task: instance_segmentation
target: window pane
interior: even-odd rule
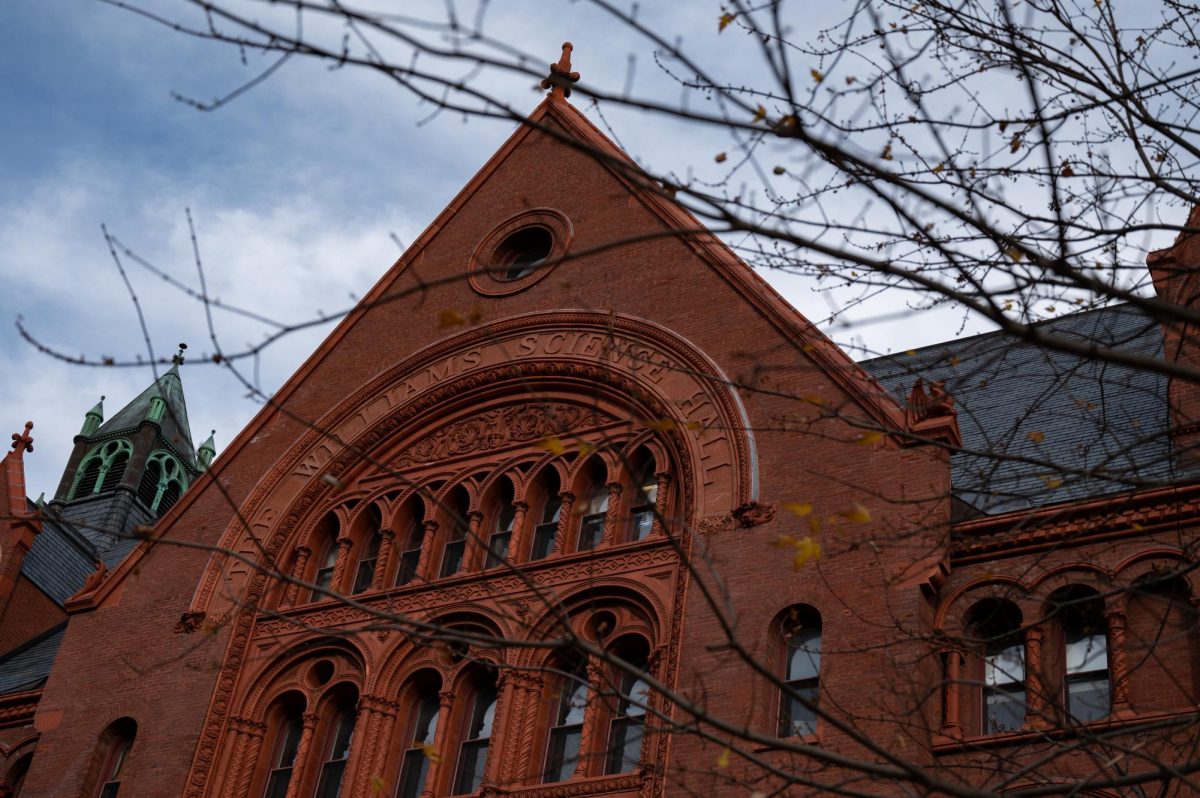
[[[480,692],[476,700],[472,717],[472,722],[467,735],[467,739],[485,739],[490,737],[494,718],[497,696],[495,688],[486,688]]]
[[[455,785],[454,795],[460,795],[474,793],[481,785],[488,747],[488,741],[484,740],[480,742],[469,742],[462,745],[460,757],[459,772]]]
[[[373,579],[376,563],[376,559],[364,559],[359,562],[353,591],[355,594],[363,592],[370,588]]]
[[[437,726],[440,706],[437,694],[432,694],[422,698],[419,706],[417,723],[415,728],[413,741],[414,745],[424,744],[432,744]]]
[[[785,695],[781,723],[780,735],[785,737],[792,736],[804,736],[814,734],[816,730],[817,716],[815,710],[790,695]],[[807,685],[788,685],[791,689],[809,702],[815,708],[819,693],[819,687],[815,684]]]
[[[492,535],[489,543],[487,560],[484,568],[491,568],[499,565],[508,559],[508,554],[511,537],[511,532],[500,532]]]
[[[420,553],[419,549],[405,551],[401,558],[397,574],[396,585],[403,585],[412,581],[416,576]]]
[[[989,648],[985,661],[985,684],[989,686],[999,686],[1024,683],[1024,648],[1023,643],[1017,642],[995,649]]]
[[[1068,702],[1068,710],[1072,718],[1080,722],[1089,722],[1101,719],[1107,716],[1110,710],[1110,693],[1108,677],[1106,673],[1092,678],[1069,679],[1067,684]]]
[[[586,516],[581,523],[578,550],[583,551],[594,549],[602,541],[604,529],[605,515],[602,513]]]
[[[100,791],[99,798],[117,798],[120,785],[120,782],[109,782],[104,785]]]
[[[633,534],[634,540],[643,540],[651,533],[654,520],[654,512],[653,507],[636,508],[633,512]]]
[[[985,701],[986,707],[984,732],[988,734],[1005,731],[1014,731],[1023,728],[1026,711],[1024,700],[1025,694],[1023,690],[1009,690],[989,689],[985,688]]]
[[[564,691],[560,700],[558,715],[556,725],[565,725],[582,724],[589,691],[587,682],[572,680],[563,686]]]
[[[1070,674],[1090,671],[1107,670],[1106,636],[1102,635],[1073,636],[1066,642],[1066,672]]]
[[[582,730],[582,725],[573,725],[553,729],[551,733],[546,772],[543,779],[547,782],[555,782],[568,780],[574,773],[578,763]]]
[[[273,770],[270,775],[266,790],[264,794],[264,798],[285,798],[290,781],[292,771],[291,767],[287,767]]]
[[[607,768],[607,773],[620,773],[634,770],[640,763],[643,731],[642,718],[624,718],[613,721],[610,741]]]
[[[538,560],[549,556],[552,550],[557,530],[557,522],[552,522],[539,525],[535,529],[534,540],[530,560]]]
[[[274,763],[277,768],[289,768],[294,762],[302,732],[302,719],[298,715],[287,719],[280,738]]]
[[[316,794],[316,798],[338,798],[345,767],[345,759],[325,763],[322,768],[320,780]]]
[[[446,545],[441,576],[445,577],[457,573],[461,565],[465,547],[465,541],[459,541],[451,542]]]
[[[788,638],[789,659],[786,679],[791,681],[814,678],[819,677],[820,663],[820,629],[801,629],[796,631]]]
[[[424,789],[429,763],[428,758],[422,750],[418,748],[407,751],[404,756],[397,798],[417,798]]]

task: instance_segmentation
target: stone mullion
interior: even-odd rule
[[[623,487],[620,482],[611,482],[606,485],[609,491],[602,541],[601,545],[612,545],[618,542],[617,538],[620,532],[620,526],[625,515],[621,512],[621,504],[620,499]]]
[[[478,511],[471,511],[467,513],[468,524],[462,566],[460,571],[465,572],[477,571],[482,567],[486,546],[483,536],[482,528],[483,514]]]
[[[1105,609],[1105,617],[1107,628],[1107,650],[1109,674],[1111,685],[1111,706],[1112,714],[1121,714],[1130,712],[1130,684],[1126,650],[1126,624],[1127,620],[1126,609],[1123,602],[1117,602]]]
[[[945,683],[943,689],[943,707],[942,734],[951,737],[960,737],[962,732],[961,719],[961,708],[960,685],[964,658],[962,652],[955,650],[949,650],[944,653],[946,657],[946,664]]]
[[[394,544],[395,533],[391,530],[383,530],[379,533],[380,540],[375,570],[372,577],[371,588],[376,591],[383,587],[386,574],[391,556],[391,552]]]
[[[231,794],[236,798],[247,798],[256,766],[259,759],[266,730],[265,724],[242,720],[241,725],[242,744],[238,746],[241,751],[240,757],[235,751],[235,757],[239,758],[231,770],[237,774],[232,783],[233,788]]]
[[[433,520],[423,521],[424,532],[421,545],[416,577],[416,581],[429,581],[433,578],[432,570],[435,566],[432,561],[435,549],[435,543],[439,526],[438,522]]]
[[[513,502],[514,514],[508,561],[513,564],[522,564],[527,560],[526,553],[526,546],[528,535],[524,527],[529,504],[521,501]]]
[[[575,494],[569,491],[563,491],[560,495],[560,515],[555,537],[553,553],[560,554],[565,553],[570,534],[570,527],[572,523],[572,509],[575,499]]]
[[[303,580],[306,564],[312,550],[305,546],[301,546],[296,549],[291,575],[291,580],[287,587],[280,607],[291,607],[296,603],[300,586],[299,582]]]
[[[657,472],[656,477],[657,483],[654,512],[655,510],[655,517],[650,535],[665,534],[665,522],[667,518],[668,500],[668,492],[672,475],[668,472]]]
[[[1049,715],[1050,709],[1045,692],[1045,685],[1042,678],[1042,646],[1044,635],[1043,629],[1039,626],[1033,626],[1025,631],[1025,661],[1026,725],[1035,728],[1043,728],[1051,722]]]
[[[493,725],[480,788],[485,791],[487,786],[504,783],[504,769],[502,761],[508,748],[508,732],[512,711],[515,707],[513,700],[514,686],[509,672],[501,670],[497,675],[496,683],[497,693],[497,701],[493,716]]]
[[[285,798],[299,798],[301,784],[305,778],[311,751],[314,734],[319,717],[314,713],[305,713],[302,717],[302,732],[293,761],[291,776]]]
[[[360,702],[359,716],[356,720],[355,739],[362,742],[356,746],[357,763],[350,763],[351,787],[350,798],[369,798],[375,794],[371,789],[372,780],[377,777],[382,779],[380,764],[384,761],[386,752],[386,743],[380,739],[382,730],[389,726],[396,714],[397,706],[395,702],[375,696],[363,696]]]
[[[343,585],[346,572],[349,567],[349,555],[353,545],[353,540],[348,537],[339,537],[337,541],[337,553],[329,587],[330,592],[345,592]]]
[[[433,798],[440,794],[449,794],[450,785],[441,790],[441,784],[446,778],[445,771],[456,763],[457,757],[445,748],[452,739],[450,732],[455,693],[449,690],[439,691],[439,714],[432,747],[439,759],[430,758],[425,783],[425,787],[421,793],[421,798]],[[453,778],[452,770],[449,778]]]
[[[510,680],[513,684],[515,700],[513,718],[520,716],[520,722],[510,724],[509,728],[515,729],[520,734],[509,735],[510,739],[505,744],[511,753],[504,760],[509,764],[500,777],[505,783],[522,784],[530,778],[530,770],[537,756],[534,743],[538,725],[539,702],[543,682],[541,677],[534,672],[510,672]]]
[[[605,736],[601,727],[605,716],[604,708],[606,681],[606,671],[602,664],[590,658],[587,667],[588,695],[581,732],[578,763],[575,774],[582,777],[599,774],[603,769],[603,747]]]

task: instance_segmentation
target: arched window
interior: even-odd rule
[[[417,693],[411,715],[410,727],[405,735],[408,745],[403,755],[397,798],[419,798],[425,786],[432,749],[439,719],[440,705],[436,681],[431,679],[417,687]]]
[[[294,766],[303,729],[303,702],[294,696],[290,696],[275,708],[272,725],[273,739],[271,743],[269,765],[264,798],[285,798],[292,778]]]
[[[493,725],[498,695],[493,676],[491,681],[480,686],[473,698],[468,716],[463,740],[460,747],[453,795],[463,795],[473,793],[478,790],[482,782]]]
[[[466,549],[468,526],[469,496],[464,488],[457,486],[451,492],[447,499],[447,523],[449,528],[443,553],[440,575],[446,577],[456,574],[462,567]]]
[[[538,522],[535,528],[530,556],[532,562],[549,556],[553,549],[560,518],[562,503],[560,495],[560,483],[557,471],[552,467],[546,467],[539,477],[537,487],[537,514]]]
[[[116,439],[104,443],[92,450],[79,465],[73,485],[68,495],[68,499],[81,498],[98,493],[115,489],[120,483],[132,451],[132,445],[125,439]]]
[[[819,613],[808,605],[790,608],[782,624],[783,687],[780,704],[780,737],[815,735],[818,717],[816,710],[819,699],[822,625]]]
[[[28,753],[17,760],[14,765],[10,768],[6,781],[9,788],[9,798],[19,798],[25,778],[29,769],[32,759],[32,753]]]
[[[1103,614],[1103,600],[1093,591],[1083,588],[1071,588],[1052,596],[1051,606],[1058,623],[1062,645],[1062,677],[1063,706],[1068,720],[1075,722],[1089,722],[1106,717],[1110,711],[1110,688],[1107,645],[1107,630]]]
[[[636,541],[645,539],[652,531],[655,519],[658,488],[654,456],[643,446],[635,452],[630,464],[632,468],[632,488],[630,516],[630,531],[631,539]]]
[[[312,593],[311,601],[320,601],[327,597],[324,591],[337,589],[332,583],[338,554],[338,547],[339,525],[337,517],[332,513],[328,513],[322,520],[314,537],[320,547],[320,554],[313,579],[315,587]]]
[[[379,553],[380,541],[379,535],[382,524],[382,517],[377,505],[371,504],[360,518],[360,533],[363,539],[359,542],[361,553],[357,564],[353,593],[357,594],[368,590],[372,585]]]
[[[176,458],[167,452],[159,450],[151,454],[147,461],[137,492],[139,498],[150,511],[156,513],[160,512],[165,513],[179,499],[186,487],[186,477],[183,467]]]
[[[124,718],[113,723],[102,737],[103,759],[100,770],[95,794],[96,798],[117,798],[121,784],[121,777],[136,736],[137,725],[132,719]]]
[[[337,705],[326,734],[318,784],[315,798],[338,798],[349,755],[355,724],[355,713],[354,704],[350,697],[343,696]]]
[[[558,681],[558,689],[550,694],[555,697],[550,729],[544,781],[549,782],[565,781],[573,775],[579,762],[586,706],[590,692],[586,662],[581,657],[565,669]]]
[[[617,692],[612,713],[608,725],[605,772],[611,774],[626,772],[636,769],[640,764],[646,707],[649,696],[649,687],[641,675],[648,669],[649,649],[645,642],[639,638],[616,645],[614,649],[616,656],[629,666],[633,672],[629,672],[624,668],[614,668],[612,682]]]
[[[979,728],[983,734],[993,734],[1021,729],[1025,723],[1026,711],[1024,639],[1021,634],[1022,621],[1020,612],[1011,602],[995,599],[981,601],[969,615],[968,634],[978,642],[979,652],[975,678],[981,689],[978,702]]]
[[[418,499],[412,496],[403,506],[393,520],[392,525],[397,537],[397,545],[400,550],[396,572],[395,584],[398,586],[407,584],[415,579],[418,573],[421,551],[425,534],[425,528]]]
[[[489,535],[485,568],[495,567],[508,560],[516,513],[512,484],[506,479],[502,479],[498,490],[497,503],[493,510],[493,521]]]
[[[605,523],[609,502],[609,490],[606,483],[606,471],[602,462],[597,458],[593,458],[585,467],[585,480],[581,494],[583,498],[583,504],[580,510],[581,517],[576,550],[585,551],[596,548],[603,540]]]

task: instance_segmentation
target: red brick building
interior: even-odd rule
[[[193,455],[177,368],[105,425],[88,420],[55,498],[44,508],[26,501],[22,473],[29,429],[3,463],[8,518],[0,548],[0,747],[7,790],[24,796],[552,796],[985,794],[1177,795],[1194,792],[1198,657],[1194,573],[1199,487],[1176,472],[1188,442],[1192,388],[1148,371],[1082,360],[990,335],[857,365],[795,311],[569,104],[561,82],[214,464],[211,440]],[[1126,306],[1056,320],[1045,331],[1162,358],[1160,328]],[[1198,262],[1186,241],[1158,255],[1156,280],[1167,299],[1184,302],[1174,267]],[[43,538],[57,547],[35,561],[65,572],[47,577],[25,563]],[[1167,358],[1187,359],[1186,331],[1168,330]]]

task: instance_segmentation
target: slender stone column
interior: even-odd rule
[[[424,531],[415,581],[429,581],[434,577],[433,570],[436,566],[434,562],[435,543],[439,526],[438,521],[428,520],[423,522]]]
[[[301,783],[304,779],[311,754],[314,734],[319,717],[314,713],[305,713],[302,717],[302,732],[293,763],[291,776],[285,798],[299,798]]]
[[[392,550],[394,544],[395,532],[386,529],[379,532],[380,540],[375,570],[372,577],[371,588],[377,590],[382,589]]]
[[[1111,685],[1111,709],[1113,716],[1131,712],[1129,684],[1129,676],[1126,651],[1126,628],[1127,618],[1126,609],[1123,602],[1117,601],[1106,607],[1105,616],[1107,628],[1107,651],[1109,674]]]
[[[353,546],[353,540],[348,537],[342,537],[337,539],[337,553],[329,589],[333,592],[346,592],[343,585],[345,574],[350,567],[349,558],[350,552]]]
[[[618,542],[621,531],[621,526],[625,518],[621,506],[620,498],[623,487],[620,482],[609,482],[607,486],[609,494],[602,541],[601,545],[612,545]]]
[[[450,731],[455,693],[449,690],[444,690],[439,693],[439,714],[432,747],[439,757],[438,761],[430,758],[424,789],[421,793],[421,798],[434,798],[439,794],[448,794],[453,785],[446,785],[444,791],[440,791],[440,785],[447,778],[453,778],[454,772],[450,772],[448,777],[443,773],[457,763],[457,752],[446,750],[448,743],[453,737]]]
[[[942,734],[949,737],[960,737],[962,733],[960,694],[960,686],[963,662],[963,654],[955,649],[944,652],[946,657],[946,666],[945,681],[943,693],[943,711]]]
[[[296,549],[291,575],[291,580],[303,580],[306,564],[312,551],[307,547],[301,546]],[[294,606],[298,597],[298,593],[300,586],[297,581],[293,581],[288,584],[283,598],[280,604],[281,608]]]
[[[237,798],[247,798],[265,734],[266,730],[265,724],[238,718],[232,720],[231,727],[236,730],[239,739],[230,766],[231,776],[229,794]]]
[[[372,798],[376,793],[371,790],[372,779],[381,778],[385,762],[388,732],[397,712],[398,706],[396,702],[376,696],[367,695],[360,699],[353,744],[357,751],[357,763],[350,763],[352,783],[349,795],[353,798]]]
[[[570,528],[574,520],[571,511],[576,497],[574,493],[569,491],[563,491],[560,495],[560,515],[555,537],[553,553],[560,554],[565,553],[570,534]]]
[[[1044,633],[1040,626],[1033,626],[1025,631],[1025,686],[1027,711],[1025,726],[1033,728],[1044,728],[1052,723],[1049,713],[1051,709],[1048,703],[1042,676],[1042,645]]]
[[[496,678],[497,700],[493,716],[493,725],[480,788],[486,791],[488,786],[503,783],[503,766],[502,759],[509,747],[508,740],[508,731],[512,713],[515,708],[513,700],[513,684],[508,671],[500,670]]]
[[[650,535],[660,535],[665,533],[664,522],[667,518],[668,502],[668,492],[672,477],[669,472],[664,471],[655,473],[657,482],[655,508],[655,518]]]
[[[482,567],[487,541],[483,539],[482,525],[483,515],[480,511],[471,511],[467,513],[468,525],[462,566],[459,572],[466,572],[477,571]]]
[[[508,561],[513,564],[522,564],[527,561],[527,544],[528,534],[525,528],[525,523],[528,510],[528,503],[521,501],[513,502],[514,514]]]
[[[581,733],[578,765],[575,772],[579,776],[599,775],[603,769],[603,751],[598,748],[606,738],[599,726],[604,719],[602,691],[605,685],[605,673],[604,666],[596,660],[590,658],[587,666],[588,694]],[[619,701],[619,695],[613,699]]]
[[[535,751],[535,735],[538,723],[539,702],[542,694],[543,680],[540,674],[529,671],[512,671],[507,680],[512,683],[514,696],[512,707],[512,721],[508,727],[514,732],[505,744],[509,754],[504,758],[508,764],[502,776],[504,783],[525,783],[531,777],[531,768],[536,761],[540,761],[539,752]]]

